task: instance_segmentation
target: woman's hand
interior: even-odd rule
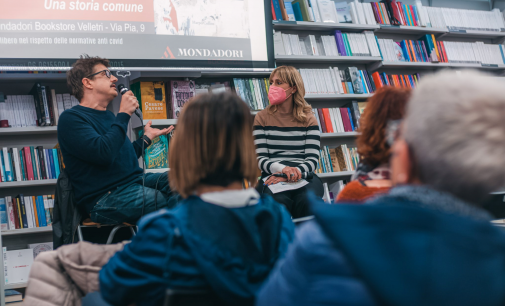
[[[299,169],[294,167],[289,167],[287,166],[283,168],[282,173],[286,174],[289,182],[296,182],[300,180],[301,178],[301,173]]]
[[[264,185],[268,186],[271,185],[276,184],[280,182],[286,182],[287,180],[286,178],[282,177],[277,177],[272,175],[265,181]],[[279,173],[281,172],[277,172],[276,174]]]

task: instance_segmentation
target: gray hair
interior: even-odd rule
[[[414,91],[408,106],[405,121],[404,137],[413,152],[418,177],[422,183],[439,190],[448,192],[468,202],[480,205],[488,197],[490,192],[505,187],[505,80],[474,71],[455,72],[445,71],[423,78]]]

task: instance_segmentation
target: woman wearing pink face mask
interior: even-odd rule
[[[314,173],[312,179],[306,179],[308,184],[298,188],[277,193],[273,193],[269,186],[283,182],[297,182],[302,178],[302,174],[311,173],[316,169],[319,157],[320,141],[320,134],[317,121],[312,112],[312,108],[304,99],[305,91],[302,78],[296,68],[289,66],[280,66],[273,71],[270,77],[270,86],[268,96],[271,105],[257,114],[254,121],[254,131],[256,150],[258,157],[258,165],[262,172],[262,179],[257,188],[260,193],[269,194],[278,202],[285,205],[293,218],[303,217],[310,214],[306,197],[306,191],[311,190],[318,196],[323,197],[323,186],[321,181]],[[275,173],[281,173],[286,174],[287,178],[270,176]]]

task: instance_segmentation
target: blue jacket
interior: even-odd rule
[[[424,188],[417,190],[407,188],[401,196],[392,189],[391,194],[374,200],[368,205],[325,205],[315,198],[311,199],[315,220],[298,229],[296,240],[291,246],[284,260],[280,262],[258,295],[257,305],[354,305],[358,306],[373,305],[446,306],[505,305],[505,235],[502,229],[491,226],[486,213],[447,195]],[[432,195],[427,197],[421,194],[426,193]]]
[[[150,214],[141,220],[137,236],[118,253],[104,266],[99,275],[100,290],[104,299],[112,305],[161,305],[167,288],[186,289],[190,288],[211,289],[231,305],[252,305],[259,289],[279,258],[283,257],[294,235],[294,226],[286,209],[268,196],[262,197],[257,204],[238,208],[228,208],[204,202],[200,197],[191,196],[171,211],[163,210]]]

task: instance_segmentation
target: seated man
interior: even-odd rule
[[[79,100],[80,104],[62,113],[59,119],[58,130],[58,139],[77,203],[91,218],[95,222],[105,224],[135,223],[141,216],[157,209],[174,207],[176,201],[170,190],[167,173],[149,173],[145,175],[145,189],[142,185],[143,170],[139,166],[138,158],[142,155],[142,145],[146,148],[150,145],[152,139],[170,132],[173,127],[161,130],[152,128],[150,121],[145,127],[143,137],[132,143],[127,136],[128,123],[139,103],[131,91],[123,95],[117,116],[107,110],[107,106],[118,94],[115,84],[117,80],[108,69],[109,63],[106,59],[85,56],[78,60],[67,74],[67,83],[73,95]]]
[[[259,294],[257,305],[460,305],[503,305],[505,301],[505,251],[505,233],[490,224],[490,215],[479,207],[491,192],[505,186],[505,98],[502,81],[474,72],[443,72],[423,79],[413,93],[401,131],[395,135],[391,161],[393,189],[387,194],[371,200],[365,205],[323,205],[314,196],[311,201],[315,219],[300,227],[295,240],[284,261],[278,265]]]

